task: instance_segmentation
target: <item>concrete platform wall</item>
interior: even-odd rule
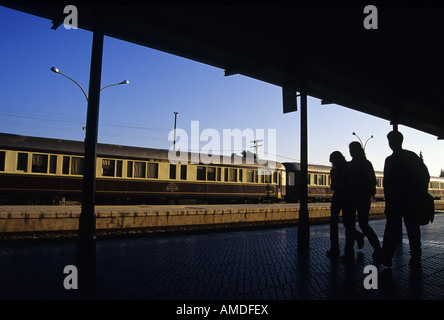
[[[212,227],[210,226],[225,225],[283,223],[297,223],[299,216],[299,208],[297,204],[280,204],[270,205],[261,204],[255,205],[185,206],[156,207],[152,206],[96,206],[96,231],[123,231],[133,229],[155,229]],[[0,206],[0,233],[4,234],[13,233],[58,232],[75,232],[78,228],[78,222],[81,208],[77,206]],[[328,221],[330,214],[330,205],[323,204],[318,206],[312,204],[309,208],[310,222]],[[373,204],[371,210],[371,218],[384,218],[384,204]],[[437,210],[444,210],[444,202],[439,201],[436,205]]]

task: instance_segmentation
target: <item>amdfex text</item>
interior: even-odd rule
[[[230,305],[226,306],[227,305],[222,305],[220,312],[220,314],[258,314],[256,315],[268,314],[267,309],[268,305],[244,305],[240,304],[242,305],[233,305],[235,306]]]

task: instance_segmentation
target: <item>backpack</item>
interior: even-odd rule
[[[426,192],[422,197],[420,200],[420,205],[418,206],[419,210],[418,211],[419,215],[417,216],[419,224],[423,226],[428,224],[429,222],[433,224],[435,212],[434,200],[433,196]]]
[[[409,156],[411,165],[409,175],[408,175],[411,180],[413,184],[411,188],[414,193],[413,195],[418,201],[416,207],[416,213],[419,224],[423,226],[434,221],[435,209],[433,196],[428,193],[428,185],[430,180],[430,176],[428,170],[421,157],[418,156],[412,152],[410,152]]]

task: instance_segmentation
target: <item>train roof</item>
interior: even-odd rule
[[[61,139],[47,138],[0,133],[0,148],[12,150],[24,150],[37,152],[56,153],[62,153],[79,155],[83,155],[84,151],[84,143],[80,141],[66,140]],[[117,157],[131,159],[154,159],[164,161],[169,161],[169,154],[174,151],[163,149],[107,144],[97,143],[97,155],[103,157]],[[252,164],[250,160],[239,156],[228,156],[203,154],[192,152],[176,152],[177,158],[179,161],[179,155],[182,161],[197,163],[205,156],[207,161],[213,164],[237,165],[259,167],[265,167],[267,166],[255,161]],[[276,167],[281,170],[284,166],[276,161]]]
[[[308,164],[308,171],[313,171],[325,173],[329,173],[331,169],[331,166],[324,165]],[[284,162],[283,165],[289,170],[295,170],[299,171],[301,166],[299,162]]]
[[[308,164],[308,170],[309,172],[330,173],[330,171],[332,167],[327,165]],[[283,164],[286,168],[288,170],[300,171],[300,163],[298,162],[284,162]],[[384,172],[380,171],[375,171],[375,175],[378,177],[382,177]]]

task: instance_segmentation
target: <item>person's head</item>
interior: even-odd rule
[[[403,137],[403,135],[398,131],[392,131],[388,133],[387,137],[389,144],[390,147],[393,151],[402,149]]]
[[[346,162],[345,158],[341,152],[339,151],[335,151],[330,154],[329,161],[335,166],[339,165]]]
[[[365,153],[360,142],[354,141],[350,143],[349,146],[350,155],[355,159],[361,158],[365,158]]]

